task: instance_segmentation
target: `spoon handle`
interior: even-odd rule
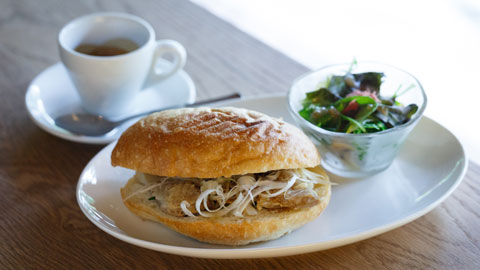
[[[194,107],[203,105],[222,101],[237,98],[241,98],[241,94],[237,92],[229,95],[201,101],[190,104],[182,104],[165,107],[133,115],[123,119],[115,122],[117,125],[129,120],[135,118],[145,115],[166,110],[179,108],[190,107]]]

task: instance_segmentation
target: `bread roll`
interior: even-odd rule
[[[159,112],[146,117],[132,126],[122,134],[112,154],[112,166],[119,166],[154,175],[207,178],[262,172],[283,169],[314,167],[320,164],[320,157],[313,144],[302,131],[288,123],[250,110],[226,107],[217,109],[203,108],[189,108]]]

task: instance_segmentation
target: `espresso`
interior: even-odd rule
[[[126,54],[139,48],[138,44],[130,40],[121,38],[122,39],[115,39],[109,40],[102,44],[97,44],[83,43],[79,45],[75,48],[75,51],[85,54],[95,56],[114,56],[119,55]]]

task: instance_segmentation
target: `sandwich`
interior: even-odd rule
[[[182,234],[203,242],[227,245],[243,245],[254,242],[276,239],[317,218],[326,207],[330,199],[330,183],[327,175],[320,166],[320,157],[314,145],[302,131],[287,122],[254,111],[230,107],[218,108],[188,108],[164,111],[152,114],[140,120],[125,131],[119,139],[111,155],[112,166],[119,166],[137,171],[121,190],[123,201],[127,208],[141,218],[158,222]]]

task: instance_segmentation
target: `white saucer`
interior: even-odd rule
[[[124,124],[117,129],[103,136],[81,136],[73,134],[55,125],[53,118],[64,114],[85,112],[81,106],[79,98],[63,64],[58,63],[45,70],[35,77],[28,87],[25,99],[26,107],[32,119],[39,127],[56,136],[69,140],[77,142],[96,144],[103,144],[111,142],[117,139],[124,130],[138,119],[134,119]],[[179,104],[191,103],[195,102],[196,92],[193,81],[185,71],[181,70],[176,74],[150,88],[140,92],[140,93],[133,102],[133,114]]]
[[[135,245],[163,252],[194,257],[215,258],[241,258],[276,257],[311,252],[340,246],[359,241],[391,230],[414,220],[427,213],[447,198],[460,184],[466,172],[467,166],[467,158],[463,147],[459,140],[448,130],[429,118],[423,117],[409,136],[392,165],[386,170],[374,176],[361,179],[345,179],[333,176],[330,178],[338,185],[332,186],[332,195],[330,203],[320,217],[291,233],[276,240],[236,247],[208,244],[199,242],[179,234],[158,223],[143,220],[132,213],[124,206],[119,190],[135,172],[131,170],[111,166],[110,156],[115,143],[110,144],[102,150],[87,164],[80,177],[77,187],[77,199],[81,209],[91,222],[112,236]],[[285,96],[250,99],[221,104],[260,111],[276,117],[282,117],[285,121],[294,123],[287,110]]]

